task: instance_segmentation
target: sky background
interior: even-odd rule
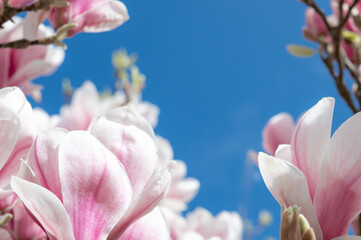
[[[278,236],[279,216],[280,208],[268,191],[261,180],[254,181],[257,170],[250,171],[245,166],[246,153],[250,149],[261,151],[261,133],[264,125],[271,116],[283,111],[289,112],[296,118],[323,97],[332,96],[336,98],[336,105],[334,119],[334,129],[352,114],[340,98],[329,75],[317,56],[306,59],[301,59],[290,56],[284,48],[288,43],[297,43],[315,47],[315,45],[304,40],[301,33],[301,28],[304,24],[304,5],[295,0],[261,1],[231,0],[184,0],[180,1],[162,0],[153,1],[125,0],[131,18],[128,22],[114,31],[98,34],[80,34],[66,41],[68,48],[64,63],[54,75],[35,81],[44,85],[43,101],[40,105],[52,114],[57,113],[64,101],[61,91],[61,80],[66,77],[70,79],[75,86],[80,86],[85,80],[89,79],[96,83],[99,90],[113,85],[113,68],[111,64],[111,55],[114,49],[125,48],[131,53],[136,52],[139,57],[138,64],[142,73],[147,76],[147,86],[144,93],[144,99],[158,105],[161,110],[160,118],[156,133],[170,140],[173,147],[176,159],[183,159],[188,165],[188,176],[197,177],[201,183],[200,193],[190,205],[190,210],[201,205],[216,214],[223,210],[242,211],[243,216],[256,221],[259,209],[268,209],[275,214],[275,222],[259,239],[269,236]],[[323,1],[322,6],[328,9],[328,1]]]

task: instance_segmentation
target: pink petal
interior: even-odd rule
[[[39,11],[33,12],[28,12],[24,21],[23,34],[24,38],[28,39],[29,40],[35,40],[38,36],[38,29],[42,22],[43,23],[44,22],[47,17],[48,17],[49,13],[48,11],[40,10]]]
[[[154,239],[161,240],[170,240],[170,234],[168,224],[159,208],[155,208],[154,210],[141,218],[132,224],[122,235],[118,240],[156,240]]]
[[[37,224],[28,213],[25,208],[23,204],[20,202],[20,204],[19,204],[12,209],[13,217],[11,221],[12,229],[13,233],[16,237],[16,239],[43,239],[47,238],[45,233]]]
[[[166,195],[170,185],[171,179],[170,173],[168,169],[163,169],[155,172],[139,196],[132,201],[132,203],[124,217],[120,220],[109,235],[108,239],[115,239],[119,238],[130,225],[135,221],[146,214],[153,210],[160,202]]]
[[[287,113],[279,113],[271,118],[267,123],[262,133],[263,137],[263,144],[262,142],[263,147],[269,154],[274,155],[277,149],[280,144],[290,144],[292,135],[294,130],[294,124],[293,117]]]
[[[148,122],[143,118],[131,107],[122,107],[101,115],[95,119],[89,128],[89,131],[116,155],[125,168],[133,188],[133,198],[136,198],[143,190],[152,175],[157,163],[157,149],[155,143],[155,137],[152,129]]]
[[[139,114],[147,120],[154,129],[157,126],[158,122],[158,118],[160,111],[159,107],[151,103],[142,101],[136,104],[135,107]]]
[[[94,117],[97,115],[100,110],[100,107],[98,91],[93,83],[87,80],[78,90],[76,90],[72,98],[71,104],[63,106],[60,111],[61,115],[61,118],[58,126],[65,128],[69,130],[84,130],[88,129],[89,125]]]
[[[21,65],[16,68],[17,71],[11,76],[9,80],[9,84],[16,86],[23,84],[24,82],[32,80],[42,75],[46,75],[54,72],[57,67],[63,62],[65,55],[64,50],[59,47],[50,46],[46,47],[42,46],[33,46],[23,50],[16,50],[14,54],[18,55],[17,57],[23,61],[27,60],[27,62],[19,62]],[[35,56],[34,53],[38,53]],[[40,56],[39,53],[43,53]],[[32,59],[26,59],[30,57]]]
[[[72,224],[75,237],[78,240],[105,239],[113,227],[122,217],[129,206],[132,196],[131,187],[126,172],[114,155],[107,149],[93,136],[87,132],[79,131],[69,132],[59,148],[59,172],[62,189],[64,206],[69,214]]]
[[[9,231],[3,228],[0,228],[0,235],[2,240],[13,240],[13,238],[9,232]]]
[[[349,226],[354,219],[361,213],[361,168],[360,164],[361,158],[361,137],[361,114],[359,113],[350,118],[340,126],[333,136],[325,159],[322,165],[320,176],[315,195],[314,202],[320,224],[323,231],[325,239],[331,239],[338,236],[347,235]],[[337,218],[330,218],[330,216],[337,216]]]
[[[30,148],[37,133],[37,126],[34,118],[32,114],[32,109],[29,103],[26,99],[23,93],[19,88],[15,87],[8,87],[0,90],[0,100],[4,101],[17,115],[19,119],[20,123],[20,128],[16,144],[11,153],[6,163],[3,167],[0,172],[0,182],[3,184],[8,185],[10,180],[10,176],[16,174],[18,171],[21,163],[20,159],[25,159]]]
[[[289,162],[293,161],[292,160],[292,156],[291,147],[289,144],[281,144],[277,149],[275,155],[275,157],[285,160]]]
[[[127,9],[123,3],[119,1],[113,0],[90,0],[84,1],[76,0],[72,0],[70,6],[65,8],[54,8],[51,12],[49,17],[49,21],[54,27],[56,29],[66,23],[73,22],[77,23],[77,27],[69,31],[68,36],[70,37],[74,35],[79,32],[97,32],[108,31],[113,29],[119,26],[129,19]]]
[[[332,119],[334,104],[334,98],[323,98],[313,107],[305,113],[299,121],[297,125],[291,141],[292,163],[296,166],[303,172],[307,179],[308,186],[310,193],[311,199],[313,199],[316,187],[322,161],[330,140]]]
[[[323,35],[327,35],[328,32],[326,27],[321,17],[318,13],[316,13],[314,9],[309,7],[310,8],[307,8],[305,16],[306,20],[306,23],[310,29],[312,33],[316,36]]]
[[[1,141],[0,148],[0,170],[5,165],[16,144],[19,133],[20,124],[18,115],[4,102],[0,100],[0,143]]]
[[[17,177],[13,176],[11,179],[11,186],[14,191],[19,197],[26,207],[36,219],[42,226],[49,236],[51,240],[70,240],[75,239],[72,230],[69,217],[64,207],[58,198],[52,193],[46,189],[36,184],[21,179]]]
[[[35,1],[33,0],[10,0],[9,2],[10,6],[17,8],[23,7]]]
[[[361,240],[361,236],[343,236],[339,237],[333,238],[333,240]]]
[[[104,1],[90,8],[85,12],[73,18],[73,21],[79,25],[76,28],[71,30],[69,34],[70,36],[75,33],[80,31],[85,32],[91,32],[95,33],[98,32],[109,31],[121,25],[130,18],[126,7],[122,2],[115,0],[111,0],[109,1]]]
[[[39,133],[29,153],[28,159],[26,163],[31,169],[35,175],[36,179],[36,183],[44,187],[49,190],[53,193],[62,201],[62,196],[61,185],[59,175],[59,165],[58,152],[59,146],[67,134],[67,132],[65,129],[57,128],[52,128],[47,130],[39,132]],[[32,178],[25,177],[26,180],[33,181]]]
[[[281,159],[262,153],[260,153],[258,161],[261,174],[266,185],[269,190],[280,205],[284,204],[287,206],[296,205],[301,207],[301,212],[307,219],[315,231],[317,239],[322,240],[322,232],[319,223],[317,219],[315,210],[312,204],[312,201],[310,197],[306,179],[303,173],[296,167],[290,163]]]

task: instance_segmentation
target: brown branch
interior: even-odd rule
[[[30,46],[35,45],[49,45],[51,44],[60,45],[64,48],[64,44],[58,41],[58,40],[55,34],[53,36],[41,39],[34,40],[30,40],[24,39],[14,41],[6,43],[0,43],[0,48],[7,48],[24,49]]]
[[[16,15],[22,12],[34,11],[43,10],[50,10],[50,6],[53,5],[59,7],[64,7],[69,5],[70,4],[66,1],[59,1],[55,2],[55,0],[38,0],[32,4],[25,6],[17,8],[9,6],[7,1],[3,1],[3,10],[1,15],[0,16],[0,26],[2,29],[2,25],[7,21],[10,20]]]
[[[355,113],[359,111],[355,105],[352,98],[351,94],[347,87],[345,83],[344,76],[344,72],[345,68],[349,69],[351,76],[356,79],[358,86],[361,86],[358,79],[358,74],[351,70],[351,66],[346,63],[343,58],[341,52],[342,31],[343,27],[347,20],[351,15],[352,10],[361,0],[355,0],[349,8],[344,18],[343,15],[343,11],[342,7],[344,3],[344,0],[340,0],[339,5],[339,23],[336,27],[332,27],[328,24],[326,15],[324,13],[315,2],[314,0],[302,0],[303,3],[312,8],[317,12],[323,21],[332,39],[333,51],[329,52],[327,50],[327,43],[321,45],[319,49],[319,53],[322,60],[327,68],[333,79],[339,93],[353,113]],[[361,108],[361,96],[355,96],[358,100]],[[335,60],[337,67],[337,74],[336,72],[333,63]]]
[[[335,84],[340,95],[345,101],[354,114],[355,113],[359,112],[358,111],[353,102],[349,91],[348,91],[347,87],[344,83],[344,79],[340,79],[340,75],[337,75],[334,70],[333,64],[332,63],[332,59],[330,59],[330,57],[324,49],[324,47],[320,47],[319,52],[321,59],[324,63],[328,70],[334,80]],[[323,57],[323,52],[326,52],[327,57]]]
[[[78,25],[75,23],[67,23],[69,24],[65,24],[58,29],[55,34],[49,37],[34,40],[22,39],[6,43],[0,43],[0,48],[9,48],[24,49],[30,46],[35,45],[47,45],[54,44],[63,48],[66,49],[66,45],[62,42],[63,39],[67,37],[68,31],[76,27]]]

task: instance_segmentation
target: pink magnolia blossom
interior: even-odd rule
[[[21,90],[15,87],[9,87],[0,89],[0,143],[0,211],[5,210],[12,206],[14,199],[12,192],[9,185],[11,175],[17,174],[19,170],[21,162],[21,159],[26,159],[28,152],[37,133],[37,128],[32,113],[31,107]]]
[[[124,105],[126,101],[125,95],[117,91],[113,96],[106,98],[101,98],[94,84],[87,80],[80,88],[75,91],[71,103],[62,107],[60,111],[60,115],[57,120],[54,121],[54,117],[51,117],[56,126],[65,128],[69,130],[86,130],[93,118],[100,114]],[[135,102],[128,103],[128,105],[133,105],[140,114],[148,120],[153,127],[155,127],[157,123],[159,111],[158,107],[149,103],[136,100]]]
[[[265,151],[272,155],[274,155],[277,149],[280,144],[288,144],[291,142],[291,138],[294,130],[294,122],[293,118],[290,114],[286,113],[280,113],[270,118],[263,130],[262,134],[263,140],[262,144]]]
[[[278,202],[287,206],[295,204],[301,207],[301,213],[306,216],[318,239],[330,240],[336,237],[347,235],[350,224],[361,211],[361,168],[359,164],[361,160],[360,144],[361,124],[361,113],[355,114],[340,126],[330,139],[331,127],[334,104],[334,98],[324,98],[302,116],[297,125],[292,137],[291,145],[281,145],[276,152],[276,157],[269,156],[263,153],[259,153],[259,165],[262,176],[269,190]]]
[[[194,178],[185,178],[187,171],[186,165],[183,161],[179,160],[174,160],[176,162],[171,170],[172,182],[169,191],[164,199],[161,204],[162,209],[167,208],[171,210],[176,213],[180,213],[188,208],[187,203],[191,201],[195,196],[198,192],[200,185],[199,181]],[[156,140],[158,149],[158,153],[159,161],[169,162],[173,161],[173,150],[168,140],[165,139],[159,136],[157,136]]]
[[[290,114],[283,112],[270,118],[263,129],[262,134],[262,144],[264,151],[272,155],[274,155],[279,145],[284,144],[289,144],[291,141],[291,139],[295,126],[293,118]],[[249,150],[247,154],[247,158],[253,161],[258,166],[258,157],[257,153],[253,150]]]
[[[20,86],[26,94],[36,94],[41,87],[33,85],[30,81],[42,75],[52,73],[62,62],[64,58],[64,50],[58,47],[50,46],[32,46],[25,49],[14,49],[6,48],[0,49],[0,57],[2,64],[0,68],[0,87],[2,88],[8,86]],[[4,24],[4,29],[1,30],[0,37],[0,42],[3,43],[24,38],[23,29],[24,22],[19,18],[14,18],[14,23],[9,21]],[[51,35],[51,29],[42,25],[39,26],[38,37],[45,37]]]
[[[187,214],[187,218],[184,218],[179,215],[174,215],[174,218],[170,219],[170,225],[172,230],[172,240],[237,240],[241,239],[243,228],[241,219],[238,213],[234,212],[228,212],[224,211],[220,213],[214,217],[210,212],[203,208],[199,207],[192,212]]]
[[[169,166],[158,163],[157,159],[154,133],[149,123],[130,108],[124,107],[99,116],[94,121],[89,132],[81,131],[68,132],[64,129],[54,128],[43,131],[39,133],[31,149],[27,160],[19,174],[20,178],[12,177],[12,187],[24,204],[41,225],[51,239],[132,239],[140,234],[134,231],[149,231],[144,233],[153,236],[157,230],[163,236],[169,235],[169,231],[163,216],[155,212],[148,216],[164,197],[169,187],[170,181]],[[145,225],[148,221],[151,225],[152,219],[160,221],[159,229],[154,229]],[[140,218],[146,215],[145,220]],[[129,226],[132,230],[126,231]]]
[[[169,171],[174,163],[158,159],[154,131],[147,121],[136,112],[132,106],[126,107],[118,108],[95,118],[89,128],[89,132],[93,134],[98,139],[114,154],[123,165],[127,171],[133,192],[132,201],[131,205],[120,223],[118,223],[110,235],[113,238],[122,234],[124,230],[135,220],[149,212],[165,197],[169,188],[171,175]]]
[[[69,23],[77,23],[76,27],[69,31],[68,38],[80,32],[102,32],[111,30],[121,25],[129,19],[127,8],[122,2],[115,0],[67,0],[70,4],[69,6],[60,8],[53,7],[48,18],[51,24],[57,29],[63,25]]]
[[[327,36],[328,32],[326,26],[323,21],[320,15],[318,13],[317,14],[313,8],[307,8],[305,14],[306,24],[307,26],[303,28],[304,35],[310,40],[313,41],[318,41],[319,38],[323,36]]]
[[[26,169],[25,164],[22,172],[29,172],[25,174],[19,174],[32,182],[12,176],[11,186],[29,211],[46,232],[50,239],[105,239],[113,227],[123,216],[130,204],[132,193],[127,174],[114,155],[100,143],[97,139],[86,132],[67,132],[61,129],[54,129],[39,133],[27,163],[31,169]]]

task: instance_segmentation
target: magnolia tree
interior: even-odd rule
[[[136,65],[136,57],[121,49],[114,53],[112,61],[116,71],[113,91],[98,92],[94,84],[87,80],[79,89],[74,89],[69,81],[64,81],[62,90],[67,101],[57,115],[49,115],[44,109],[32,108],[25,94],[40,102],[42,86],[33,84],[32,80],[41,75],[51,74],[63,62],[65,45],[62,41],[81,32],[100,32],[112,30],[130,19],[126,6],[118,0],[1,0],[0,5],[0,77],[0,239],[9,240],[104,240],[168,240],[238,240],[244,238],[255,238],[272,220],[270,213],[264,210],[260,211],[259,226],[251,227],[235,212],[222,211],[215,216],[201,206],[187,213],[188,203],[197,195],[200,185],[198,179],[187,177],[187,163],[175,159],[171,145],[168,140],[154,133],[160,111],[157,106],[142,99],[145,77]],[[271,118],[263,130],[263,146],[265,153],[251,153],[266,185],[281,207],[280,240],[361,239],[361,236],[348,236],[350,225],[356,235],[361,235],[361,114],[361,0],[331,0],[332,15],[327,16],[314,0],[301,0],[306,6],[306,26],[303,30],[305,38],[317,44],[320,57],[332,77],[340,95],[354,114],[331,135],[334,99],[330,97],[323,98],[296,121],[288,113],[280,113]],[[289,45],[288,50],[295,56],[308,56],[314,54],[315,50],[297,45]],[[24,20],[16,15],[26,12]],[[42,25],[47,20],[50,26]]]
[[[351,226],[355,235],[361,235],[360,229],[361,223],[359,215],[361,211],[361,153],[360,149],[361,141],[361,22],[361,0],[331,0],[332,14],[326,15],[315,0],[300,0],[307,6],[306,13],[306,25],[303,29],[304,38],[319,45],[316,50],[298,45],[291,45],[287,47],[291,54],[302,57],[310,56],[317,52],[329,72],[340,95],[354,114],[337,129],[331,137],[331,131],[334,103],[334,99],[329,97],[322,99],[306,112],[295,122],[292,116],[286,113],[277,114],[269,120],[263,131],[263,148],[267,153],[260,153],[255,158],[263,179],[267,187],[281,207],[280,239],[328,240],[333,239],[361,239],[361,236],[349,236]]]
[[[185,215],[189,203],[197,194],[200,184],[197,179],[186,177],[187,169],[185,162],[174,159],[173,150],[168,140],[153,133],[158,121],[159,107],[142,100],[145,78],[136,65],[136,58],[123,50],[113,53],[113,64],[116,70],[115,91],[98,93],[94,84],[88,81],[75,91],[68,81],[63,82],[63,91],[68,102],[61,109],[58,115],[50,115],[41,108],[32,109],[25,94],[40,102],[42,86],[35,85],[30,81],[41,75],[51,74],[63,62],[66,45],[61,41],[82,32],[101,32],[111,30],[121,25],[129,19],[126,6],[118,0],[38,0],[1,0],[0,5],[0,86],[0,240],[38,240],[42,239],[63,240],[115,239],[140,240],[169,239],[178,240],[217,239],[234,240],[241,239],[243,228],[242,220],[237,212],[222,212],[215,216],[205,209],[200,207]],[[15,15],[26,12],[24,19]],[[46,19],[51,26],[42,25]]]

